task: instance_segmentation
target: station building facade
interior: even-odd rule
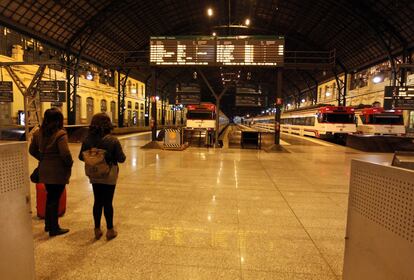
[[[101,112],[107,113],[114,124],[118,124],[118,72],[100,68],[89,63],[85,63],[83,68],[80,69],[79,82],[76,99],[76,124],[88,124],[94,114]],[[7,28],[0,27],[0,62],[37,61],[44,60],[43,53],[53,51],[44,47],[38,42],[33,39],[25,37]],[[146,88],[143,82],[133,78],[129,77],[126,83],[125,114],[124,126],[145,126],[145,101],[150,105],[147,112],[151,112],[150,103],[146,98],[145,92]],[[0,102],[0,125],[3,126],[22,124],[22,114],[24,114],[24,100],[21,93],[15,84],[13,84],[13,102]],[[38,66],[34,65],[21,65],[12,67],[24,84],[29,85],[33,77],[37,70]],[[177,124],[182,122],[180,120],[185,118],[184,114],[173,110],[175,106],[169,105],[167,99],[164,106],[165,110],[164,112],[165,124],[172,124],[174,118]],[[52,66],[51,68],[46,67],[42,80],[66,80],[65,68]],[[53,102],[42,102],[40,106],[42,113],[49,108],[54,107],[59,107],[62,111],[65,117],[65,123],[67,116],[67,107],[66,103]],[[162,99],[157,101],[157,120],[160,125],[162,116]],[[0,76],[3,81],[13,81],[6,70],[2,67]],[[122,73],[120,78],[124,77]]]

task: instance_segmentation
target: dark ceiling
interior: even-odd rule
[[[82,57],[105,65],[120,65],[123,61],[119,52],[127,51],[146,62],[150,36],[165,35],[210,35],[214,30],[220,35],[227,35],[228,30],[218,27],[230,23],[236,25],[242,24],[247,16],[252,20],[249,28],[237,28],[230,31],[233,35],[250,34],[284,35],[286,39],[286,51],[303,50],[336,50],[336,59],[339,71],[353,71],[364,66],[387,59],[388,54],[400,54],[404,48],[409,49],[414,46],[414,1],[410,0],[254,0],[238,1],[234,0],[212,1],[169,0],[146,1],[132,0],[117,1],[113,0],[57,0],[53,1],[13,0],[1,0],[0,5],[0,24],[17,30],[59,48],[79,51],[82,44]],[[288,95],[291,91],[305,88],[312,78],[319,80],[328,78],[318,70],[288,70],[284,77],[284,93]],[[172,69],[162,71],[161,78],[165,83],[170,79],[181,79],[180,75],[191,75],[186,71]],[[263,70],[252,75],[256,82],[267,81],[274,79],[273,71]],[[214,8],[214,17],[208,18],[206,12],[207,7]],[[208,79],[212,81],[219,75],[211,73]],[[139,72],[148,74],[145,68],[141,68]]]

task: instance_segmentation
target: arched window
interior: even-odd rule
[[[116,103],[115,101],[111,101],[111,112],[112,122],[115,123],[116,117]]]
[[[76,95],[76,124],[78,124],[82,123],[81,116],[81,97],[78,95]]]
[[[89,96],[86,100],[86,105],[87,119],[87,123],[90,123],[92,118],[94,114],[94,99],[90,97]]]
[[[101,99],[101,112],[106,113],[107,111],[107,101],[103,99],[102,101]]]

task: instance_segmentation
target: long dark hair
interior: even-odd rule
[[[93,136],[102,137],[108,134],[112,131],[113,127],[111,121],[109,117],[106,113],[98,113],[93,116],[91,122],[89,129],[89,135]]]
[[[43,121],[41,126],[40,129],[41,132],[44,137],[48,137],[52,135],[56,132],[63,128],[63,115],[59,109],[55,108],[50,108],[52,109],[48,109],[45,111]]]

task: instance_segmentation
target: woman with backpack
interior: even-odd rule
[[[39,182],[44,183],[47,191],[45,215],[45,231],[49,232],[49,236],[54,236],[68,233],[69,229],[60,228],[58,221],[58,211],[60,198],[71,175],[71,170],[73,163],[72,157],[68,145],[68,138],[63,126],[63,115],[58,109],[54,108],[45,111],[43,121],[39,130],[34,133],[29,149],[30,154],[39,161],[38,171],[39,173]]]
[[[85,170],[93,187],[94,199],[93,211],[95,230],[95,238],[100,239],[103,234],[100,227],[101,223],[102,210],[103,210],[107,227],[106,238],[110,240],[116,237],[118,233],[114,230],[113,223],[113,207],[112,203],[119,170],[118,163],[124,162],[126,158],[121,145],[118,139],[110,134],[113,128],[111,121],[108,115],[104,113],[98,113],[93,116],[89,129],[88,135],[82,144],[81,150],[79,155],[79,159],[85,162]]]

